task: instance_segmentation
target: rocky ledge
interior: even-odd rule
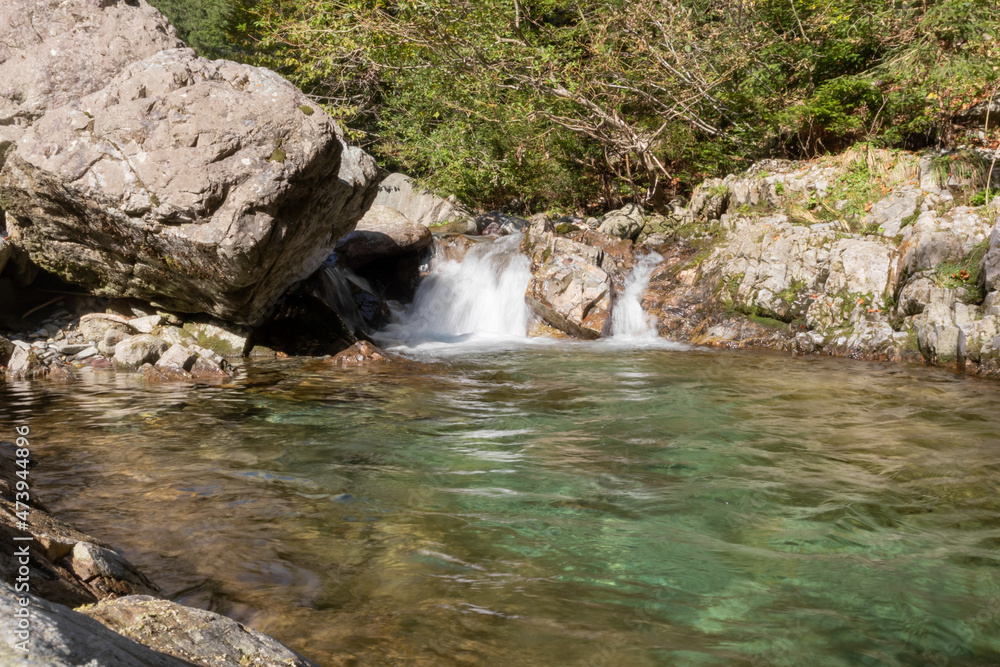
[[[753,347],[870,359],[905,360],[953,367],[977,374],[1000,375],[1000,201],[985,205],[985,180],[993,173],[993,187],[1000,185],[1000,169],[989,170],[997,155],[989,150],[968,150],[931,154],[864,150],[807,162],[770,161],[739,174],[706,182],[696,189],[689,202],[674,201],[670,215],[647,214],[633,205],[598,218],[558,223],[543,215],[533,217],[521,249],[532,259],[533,277],[526,298],[544,323],[574,337],[591,338],[608,334],[608,319],[623,282],[639,257],[654,252],[664,256],[642,301],[663,337],[716,346]]]

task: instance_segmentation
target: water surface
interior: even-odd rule
[[[802,665],[989,665],[1000,661],[1000,386],[934,369],[811,358],[593,344],[549,343],[429,348],[408,353],[419,361],[372,370],[336,370],[294,360],[253,366],[230,386],[146,385],[136,378],[93,373],[73,385],[23,383],[0,387],[1,423],[29,420],[35,439],[34,487],[61,517],[116,545],[178,601],[226,613],[273,635],[324,665]]]

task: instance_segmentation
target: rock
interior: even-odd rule
[[[604,216],[598,231],[609,236],[624,239],[636,239],[644,226],[644,214],[641,208],[633,204],[611,212]]]
[[[77,343],[63,342],[55,345],[54,347],[59,354],[67,356],[75,355],[86,350],[89,346],[84,343]]]
[[[90,346],[75,355],[75,358],[79,360],[84,360],[92,357],[100,353],[96,347]]]
[[[312,663],[273,639],[231,619],[212,612],[187,607],[165,600],[139,595],[103,602],[82,612],[122,635],[161,653],[183,660],[187,664],[209,667],[316,667]]]
[[[121,316],[101,313],[84,314],[80,319],[79,330],[85,340],[95,342],[103,340],[107,331],[113,330],[118,331],[127,336],[135,335],[138,331],[130,325],[126,319]]]
[[[175,30],[159,12],[144,1],[106,0],[5,0],[0,7],[0,37],[5,47],[0,53],[0,125],[25,127],[49,110],[63,106],[102,88],[128,65],[164,50],[183,46]]]
[[[901,190],[893,192],[885,198],[875,203],[872,208],[868,220],[883,229],[882,234],[887,237],[893,237],[900,233],[903,221],[915,213],[921,199],[919,189],[908,187]]]
[[[188,370],[192,377],[200,379],[227,378],[231,377],[231,373],[222,368],[219,364],[199,355]]]
[[[540,304],[533,309],[546,323],[572,336],[592,338],[601,335],[610,314],[611,300],[610,276],[602,267],[605,257],[604,250],[555,235],[550,232],[541,237],[532,236],[535,226],[534,222],[528,236],[537,240],[533,245],[527,239],[521,243],[525,247],[532,262],[532,276],[526,296]],[[581,328],[589,331],[581,333]]]
[[[857,239],[840,239],[833,244],[830,251],[830,261],[829,274],[825,286],[825,291],[830,294],[844,291],[855,294],[869,295],[873,305],[880,306],[884,304],[890,283],[893,256],[895,252],[893,246],[886,243]]]
[[[939,216],[933,211],[921,213],[913,225],[904,229],[902,243],[900,244],[898,265],[901,279],[927,269],[933,269],[945,262],[956,263],[962,261],[979,245],[987,241],[991,226],[990,222],[977,211],[966,207],[959,207]]]
[[[158,326],[162,323],[163,319],[160,315],[152,315],[148,316],[139,317],[129,320],[129,324],[140,333],[150,333]]]
[[[981,262],[981,279],[986,292],[992,292],[1000,290],[1000,218],[992,229],[988,241],[987,250]]]
[[[382,351],[367,341],[359,341],[349,348],[333,356],[327,363],[330,365],[342,367],[352,367],[391,361]]]
[[[224,357],[242,356],[247,349],[250,333],[248,329],[235,325],[217,321],[190,321],[183,324],[182,331],[185,336],[193,345],[193,349],[200,347],[220,356],[219,361]],[[179,342],[171,340],[172,343]]]
[[[178,344],[174,344],[165,352],[160,357],[155,363],[155,367],[159,369],[164,369],[172,366],[185,371],[189,371],[197,359],[197,354],[183,346]]]
[[[103,89],[45,114],[26,131],[0,173],[0,195],[4,198],[12,242],[25,250],[36,264],[99,295],[138,298],[170,311],[209,313],[234,322],[254,323],[289,285],[313,273],[367,209],[375,195],[376,164],[360,150],[343,146],[340,128],[296,88],[271,71],[227,61],[206,61],[187,49],[171,49],[128,66]]]
[[[789,224],[785,215],[776,215],[763,218],[754,224],[744,226],[734,231],[707,266],[713,271],[718,267],[727,295],[739,311],[756,313],[787,322],[803,315],[811,305],[809,295],[822,292],[825,278],[829,271],[832,244],[835,238],[833,232]]]
[[[400,173],[394,173],[389,175],[379,184],[375,204],[389,207],[399,212],[410,221],[429,227],[439,226],[445,223],[458,223],[456,229],[467,230],[454,233],[478,233],[478,227],[473,218],[471,211],[456,202],[436,196],[431,193],[417,189],[412,178]],[[442,227],[434,231],[445,231]]]
[[[99,352],[107,357],[113,357],[115,354],[115,350],[118,344],[129,339],[131,335],[117,329],[108,329],[103,336],[98,342],[96,347]]]
[[[146,363],[155,364],[159,358],[168,348],[168,344],[156,337],[149,334],[141,334],[117,343],[114,352],[114,360],[117,367],[127,369],[136,369]]]
[[[345,265],[353,269],[358,269],[375,261],[411,252],[418,252],[430,246],[433,239],[431,232],[426,226],[412,222],[396,210],[382,205],[376,204],[371,207],[352,232],[338,243],[336,252]]]
[[[45,370],[38,355],[34,350],[26,350],[20,347],[16,347],[13,351],[7,363],[7,374],[8,378],[23,379],[37,377],[44,374]]]
[[[84,541],[79,541],[74,544],[71,552],[67,558],[71,571],[82,581],[86,582],[91,589],[98,593],[98,598],[133,594],[137,592],[157,592],[156,587],[129,562],[121,555],[112,549]]]
[[[190,662],[155,651],[108,628],[96,620],[63,605],[47,601],[29,593],[19,593],[9,584],[0,582],[0,611],[9,621],[10,630],[0,646],[0,663],[13,667],[76,667],[85,666],[116,667],[190,667]],[[28,651],[21,651],[17,645],[22,639],[15,633],[17,614],[26,611],[30,619],[30,638],[27,643]]]
[[[9,363],[10,358],[17,346],[15,346],[13,342],[2,336],[0,336],[0,365],[5,366]]]

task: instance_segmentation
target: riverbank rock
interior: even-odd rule
[[[423,250],[432,244],[432,233],[426,226],[412,222],[395,209],[375,203],[358,223],[354,230],[337,243],[336,252],[345,265],[353,269],[359,269],[375,261]]]
[[[215,613],[184,606],[166,600],[145,596],[129,596],[99,603],[95,606],[82,610],[83,614],[97,621],[118,633],[161,654],[176,658],[187,664],[205,667],[317,667],[314,663],[297,654],[272,638],[233,620]]]
[[[436,227],[435,231],[443,232],[476,234],[479,230],[471,211],[453,199],[445,199],[416,187],[411,177],[400,173],[394,173],[387,176],[379,185],[374,203],[394,209],[411,221],[429,227]]]
[[[573,337],[598,338],[604,330],[610,314],[612,288],[609,275],[602,267],[606,255],[602,249],[544,231],[545,221],[537,220],[522,241],[522,250],[530,258],[532,275],[526,295],[529,308],[547,324]]]
[[[4,639],[0,644],[0,664],[11,667],[78,667],[82,665],[106,667],[190,667],[191,663],[153,650],[106,627],[99,622],[66,606],[45,600],[29,593],[17,592],[8,583],[0,582],[0,611],[8,621]],[[25,645],[28,650],[22,650],[17,646],[23,639],[15,633],[17,614],[26,612],[30,615],[29,637]]]
[[[622,239],[636,239],[644,227],[644,213],[640,207],[633,204],[607,214],[602,218],[598,231],[606,235]]]
[[[26,131],[0,173],[0,195],[5,203],[11,239],[38,265],[99,295],[140,298],[172,312],[205,312],[230,321],[253,324],[287,287],[312,273],[372,203],[377,170],[373,160],[362,151],[344,146],[338,126],[291,84],[269,70],[225,61],[206,61],[187,49],[172,49],[130,65],[101,90],[45,114]]]

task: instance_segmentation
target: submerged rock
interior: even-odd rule
[[[380,363],[392,361],[381,350],[370,343],[366,341],[359,341],[349,348],[333,356],[328,362],[331,365],[343,367],[359,366],[366,365],[373,363]]]
[[[360,150],[345,147],[338,126],[290,83],[268,70],[226,61],[207,61],[187,49],[172,49],[130,65],[101,90],[45,114],[25,132],[0,173],[0,194],[7,205],[10,236],[38,265],[99,295],[139,298],[176,312],[206,312],[234,322],[254,323],[287,286],[311,274],[331,252],[337,240],[352,227],[375,198],[375,162]]]

